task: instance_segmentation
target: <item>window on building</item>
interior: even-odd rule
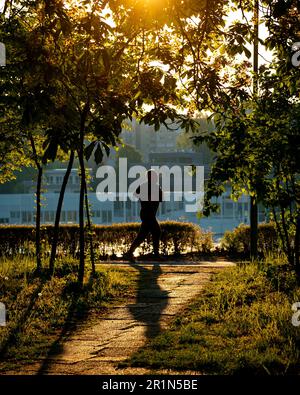
[[[50,218],[49,211],[45,211],[44,214],[44,220],[45,222],[49,222],[50,220]]]
[[[118,200],[114,202],[114,212],[115,216],[120,217],[124,216],[123,215],[123,204],[124,202]]]
[[[102,211],[102,220],[105,224],[107,221],[107,211]]]
[[[22,214],[22,223],[31,223],[33,219],[33,217],[32,212],[28,211],[22,211],[21,216]]]
[[[75,222],[77,219],[77,212],[75,211],[67,211],[67,221],[70,222]]]
[[[233,215],[233,203],[231,202],[225,202],[224,207],[224,216],[227,217],[232,217]]]
[[[20,212],[18,211],[11,211],[10,213],[10,217],[14,219],[19,219],[20,217]]]

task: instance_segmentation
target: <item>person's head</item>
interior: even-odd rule
[[[158,183],[158,179],[159,179],[158,175],[156,171],[152,169],[148,170],[146,174],[147,174],[147,179],[149,183],[153,183],[154,184]]]

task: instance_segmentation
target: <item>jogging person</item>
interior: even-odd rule
[[[147,171],[147,181],[139,186],[135,192],[135,196],[139,198],[141,206],[140,217],[142,222],[137,237],[133,242],[128,252],[124,254],[124,258],[134,262],[134,256],[133,254],[136,249],[145,239],[151,232],[155,258],[159,258],[159,243],[161,231],[160,226],[156,218],[156,216],[159,205],[163,198],[163,194],[159,184],[159,178],[157,172],[151,169]]]

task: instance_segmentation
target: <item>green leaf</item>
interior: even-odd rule
[[[106,143],[102,142],[102,144],[106,152],[107,156],[109,156],[110,152],[110,148]]]
[[[251,56],[252,55],[250,50],[245,46],[243,46],[243,50],[247,58],[249,59]]]
[[[96,143],[95,140],[94,142],[90,143],[91,144],[87,146],[84,151],[85,156],[86,160],[89,160],[95,147]]]
[[[94,156],[96,164],[101,164],[101,163],[103,159],[103,154],[102,149],[100,143],[99,144],[98,142],[97,147],[95,151]]]
[[[43,163],[46,163],[48,159],[49,160],[53,161],[56,159],[57,149],[58,151],[58,146],[57,141],[50,141],[50,142],[43,156],[43,160],[42,158]]]

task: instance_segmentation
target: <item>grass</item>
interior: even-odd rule
[[[281,258],[277,259],[272,258],[258,264],[254,263],[242,264],[235,268],[227,269],[216,275],[205,289],[184,312],[173,321],[172,326],[142,348],[127,361],[125,365],[144,367],[158,369],[193,370],[208,374],[267,374],[274,375],[299,373],[300,327],[294,327],[291,322],[293,312],[291,308],[293,302],[300,301],[300,291],[294,274]]]
[[[77,273],[76,268],[77,262],[72,259],[65,258],[57,263],[57,269],[54,277],[50,279],[39,277],[34,274],[34,261],[29,258],[20,258],[15,260],[7,259],[2,259],[0,263],[0,301],[5,304],[7,311],[7,327],[0,327],[0,371],[15,367],[18,362],[26,363],[45,356],[50,352],[56,351],[53,345],[58,345],[76,328],[77,322],[85,322],[89,317],[89,322],[95,316],[106,312],[110,306],[120,301],[134,296],[136,284],[136,275],[133,271],[117,268],[99,266],[94,281],[89,281],[89,273],[86,274],[84,290],[79,293],[76,286]]]

